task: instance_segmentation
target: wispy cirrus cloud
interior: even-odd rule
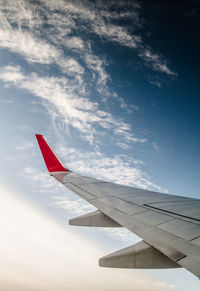
[[[82,199],[75,198],[73,199],[68,198],[70,197],[62,196],[54,196],[54,205],[55,205],[66,210],[71,213],[78,215],[80,215],[88,213],[96,210],[97,209],[90,204],[86,202]]]
[[[82,19],[84,22],[82,29],[89,27],[93,33],[95,33],[98,37],[106,39],[107,41],[114,42],[122,46],[130,48],[135,50],[136,54],[143,60],[144,64],[149,66],[153,70],[166,74],[170,76],[177,76],[177,74],[171,70],[168,66],[167,61],[164,56],[152,52],[152,49],[145,44],[139,32],[135,33],[131,33],[128,29],[117,24],[112,19],[116,19],[119,21],[129,18],[135,25],[138,29],[141,26],[139,18],[139,13],[140,5],[136,2],[132,4],[127,5],[128,7],[124,7],[125,3],[114,3],[110,2],[105,5],[105,3],[101,1],[92,6],[92,3],[86,2],[83,4],[78,2],[65,4],[66,3],[62,2],[57,6],[56,2],[52,1],[50,6],[53,11],[60,8],[64,11],[70,15],[70,19]],[[117,9],[119,9],[123,4],[123,10],[125,10],[123,13],[117,13]],[[45,4],[49,5],[48,0]]]
[[[71,36],[73,37],[68,37],[64,40],[62,40],[62,44],[67,48],[71,50],[79,53],[84,52],[87,48],[84,42],[81,38],[76,36]]]
[[[61,71],[70,76],[75,76],[73,77],[78,78],[78,76],[83,74],[84,70],[77,60],[73,58],[64,56],[62,51],[57,48],[46,41],[40,38],[36,37],[29,32],[13,29],[6,30],[4,29],[0,29],[0,46],[3,48],[7,48],[13,52],[19,54],[24,57],[27,62],[44,64],[48,65],[53,64],[57,65],[61,70]]]
[[[140,238],[139,238],[131,232],[124,228],[104,228],[103,231],[107,233],[110,236],[116,240],[119,240],[124,242],[135,243],[141,240]]]
[[[79,1],[47,1],[34,3],[27,1],[16,2],[15,5],[6,4],[6,13],[2,13],[1,22],[2,28],[0,34],[1,46],[9,49],[14,52],[22,55],[30,62],[40,62],[44,64],[57,63],[62,68],[61,64],[65,63],[64,52],[67,49],[80,54],[83,59],[92,59],[90,44],[92,40],[90,33],[95,34],[100,38],[104,38],[108,41],[117,43],[121,46],[128,47],[134,50],[136,54],[143,60],[144,64],[148,66],[153,70],[164,73],[170,76],[176,76],[176,73],[169,68],[167,60],[161,55],[152,51],[150,47],[145,44],[137,28],[135,32],[131,32],[127,27],[117,24],[115,20],[122,21],[127,18],[131,20],[138,29],[141,26],[139,18],[139,13],[140,5],[136,2],[127,6],[119,2],[114,4],[112,1],[107,3],[100,1],[94,4],[87,1],[83,3]],[[70,36],[71,30],[82,32],[77,36]],[[83,36],[81,39],[81,34],[87,32],[87,41]],[[122,13],[117,13],[120,7],[124,9]],[[104,73],[104,80],[109,76]],[[44,35],[41,35],[41,31],[44,31]],[[101,79],[103,74],[99,74]],[[99,68],[97,65],[97,73]]]
[[[153,70],[159,71],[167,74],[171,76],[177,76],[177,73],[174,72],[170,69],[169,68],[167,64],[167,60],[162,56],[152,52],[150,48],[144,48],[138,55],[146,61],[146,65],[150,66]]]
[[[33,182],[36,188],[36,184],[37,186],[37,192],[39,189],[40,193],[53,191],[54,193],[59,192],[60,188],[60,184],[56,182],[56,181],[49,176],[48,172],[43,172],[36,168],[32,167],[28,166],[30,167],[25,167],[19,174],[19,176],[23,177],[25,179]]]
[[[92,38],[94,34],[101,39],[116,43],[121,46],[130,48],[153,69],[164,72],[170,76],[174,73],[170,71],[164,58],[152,52],[150,47],[146,48],[139,34],[131,32],[128,28],[118,25],[121,20],[131,17],[136,26],[140,27],[138,12],[140,5],[136,2],[129,5],[128,10],[118,14],[117,10],[121,4],[112,2],[102,5],[101,1],[94,5],[90,2],[68,1],[60,1],[46,1],[34,3],[30,1],[19,1],[19,5],[7,3],[2,12],[0,36],[0,44],[2,48],[6,48],[24,58],[30,64],[28,73],[20,66],[9,65],[1,68],[0,78],[6,86],[10,85],[28,91],[32,96],[40,98],[40,102],[44,105],[52,119],[52,124],[57,131],[56,123],[62,124],[69,134],[71,129],[88,142],[98,148],[103,139],[109,141],[111,146],[118,146],[122,149],[127,150],[135,143],[143,144],[147,143],[146,137],[136,136],[130,124],[107,110],[105,104],[90,94],[92,90],[102,95],[104,99],[112,96],[117,102],[119,107],[129,113],[133,110],[138,110],[137,106],[132,107],[127,105],[123,98],[110,90],[108,84],[111,79],[105,68],[110,64],[106,59],[95,54],[92,48]],[[118,155],[110,157],[104,156],[99,149],[97,153],[91,154],[84,152],[80,153],[79,160],[75,159],[76,152],[71,156],[74,166],[86,173],[90,174],[92,169],[96,168],[92,173],[102,178],[139,187],[161,189],[156,185],[150,182],[150,178],[137,167],[142,164],[142,161],[132,159],[131,162],[127,156]],[[43,74],[36,70],[33,64],[43,65]],[[56,76],[50,69],[53,65],[56,70]],[[80,162],[84,156],[89,158],[87,162],[85,158]],[[87,39],[83,36],[87,30]],[[74,35],[71,31],[80,32]],[[121,176],[117,175],[120,169]],[[18,13],[20,8],[22,14]]]
[[[11,29],[0,29],[0,45],[2,48],[6,48],[13,52],[21,55],[29,62],[36,62],[44,64],[49,64],[55,61],[60,58],[60,52],[54,47],[44,40],[37,38],[30,33],[30,32],[23,31],[16,29]]]
[[[122,155],[108,156],[98,151],[94,152],[89,152],[78,150],[74,148],[59,147],[59,152],[67,162],[67,166],[71,169],[84,175],[88,175],[94,177],[105,180],[118,183],[150,190],[164,191],[167,192],[167,190],[160,187],[152,182],[149,176],[137,166],[145,164],[143,161]]]
[[[9,50],[13,53],[20,55],[30,65],[28,74],[21,66],[9,65],[1,68],[0,78],[6,86],[13,86],[28,91],[32,96],[40,98],[40,102],[44,105],[52,119],[53,126],[58,131],[57,122],[67,129],[69,135],[71,128],[86,141],[96,146],[96,152],[90,152],[78,150],[71,148],[66,152],[62,150],[63,155],[72,167],[82,173],[119,183],[150,189],[164,190],[154,184],[145,172],[138,168],[143,162],[137,159],[131,159],[127,156],[119,155],[111,156],[103,155],[98,148],[103,139],[109,141],[112,147],[112,142],[116,145],[125,150],[129,149],[133,143],[146,144],[147,138],[136,136],[130,124],[108,111],[102,102],[90,95],[90,91],[94,90],[103,96],[102,101],[111,96],[118,103],[119,107],[129,113],[133,110],[138,110],[137,106],[128,106],[123,98],[110,90],[108,84],[111,78],[105,68],[110,64],[104,57],[96,55],[92,49],[92,36],[96,35],[99,39],[103,39],[134,50],[138,56],[154,70],[162,71],[169,75],[174,75],[168,68],[164,59],[152,53],[150,48],[146,49],[139,34],[130,32],[126,27],[119,26],[115,21],[117,17],[119,21],[130,16],[138,27],[139,21],[137,10],[139,6],[133,4],[131,12],[118,15],[110,11],[114,3],[94,6],[91,2],[50,1],[34,4],[28,1],[20,1],[19,6],[15,4],[11,5],[8,3],[1,19],[2,27],[0,31],[0,46]],[[37,172],[32,167],[26,167],[23,174],[31,178],[36,182],[41,184],[41,191],[48,191],[55,186],[46,176]],[[36,70],[33,64],[43,65],[43,74]],[[56,69],[56,77],[50,69],[53,65]],[[72,31],[80,32],[74,37]],[[57,200],[60,206],[68,207]],[[87,30],[87,39],[84,38],[84,34]],[[21,16],[18,9],[22,11]]]
[[[82,134],[83,138],[87,140],[92,144],[97,136],[97,129],[108,130],[112,130],[112,131],[116,137],[123,137],[125,143],[137,142],[142,143],[146,143],[146,138],[140,138],[135,136],[132,131],[130,124],[127,123],[121,120],[117,120],[111,113],[101,109],[98,103],[93,101],[86,97],[82,97],[81,95],[85,90],[85,85],[83,80],[81,79],[70,80],[66,78],[48,77],[42,77],[36,74],[26,75],[19,66],[17,67],[7,66],[1,69],[0,78],[6,83],[24,89],[41,98],[41,100],[47,102],[45,104],[47,108],[51,113],[58,114],[60,119],[77,130]]]
[[[97,23],[93,23],[93,29],[96,34],[101,37],[103,37],[112,42],[116,42],[121,45],[124,46],[132,48],[134,48],[134,49],[138,47],[138,45],[141,41],[140,37],[136,35],[132,35],[128,33],[125,29],[120,26],[111,24],[106,24],[101,18]]]

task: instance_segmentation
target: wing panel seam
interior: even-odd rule
[[[192,220],[194,220],[200,222],[200,219],[189,217],[191,216],[188,216],[181,214],[171,211],[167,210],[157,207],[146,204],[143,204],[143,206],[147,206],[146,207],[162,211],[168,213],[182,217]]]

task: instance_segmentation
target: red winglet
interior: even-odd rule
[[[61,162],[57,157],[53,151],[50,147],[45,140],[42,135],[37,134],[34,136],[36,136],[39,146],[45,162],[47,168],[49,172],[60,172],[62,171],[67,172],[69,171],[65,168],[64,167]]]

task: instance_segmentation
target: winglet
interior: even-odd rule
[[[38,134],[34,135],[36,136],[39,146],[45,162],[47,168],[49,172],[68,172],[68,169],[66,169],[58,158],[50,147],[45,140],[42,135]]]

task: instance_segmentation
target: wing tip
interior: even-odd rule
[[[48,144],[44,138],[43,135],[39,134],[35,134],[36,138],[38,143],[44,160],[47,168],[49,172],[68,172],[69,170],[65,168],[61,161],[59,159]]]

